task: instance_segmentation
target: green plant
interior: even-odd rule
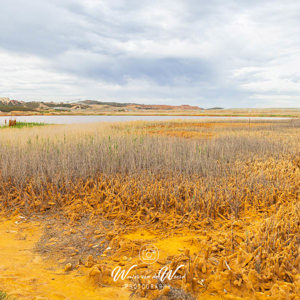
[[[2,291],[0,291],[0,300],[9,300],[9,296],[4,292]]]
[[[16,125],[10,127],[6,126],[0,126],[0,128],[18,128],[31,127],[42,126],[46,125],[45,123],[31,122],[21,122],[17,121],[16,124]]]

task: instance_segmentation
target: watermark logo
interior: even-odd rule
[[[139,255],[141,261],[147,264],[152,264],[156,262],[158,260],[159,256],[159,251],[157,247],[152,244],[146,244],[140,248]]]
[[[130,283],[126,282],[123,286],[128,287],[133,290],[141,289],[144,290],[162,289],[166,285],[168,285],[168,282],[172,280],[183,280],[186,276],[185,274],[181,275],[185,269],[185,265],[183,264],[177,266],[176,269],[172,269],[170,265],[165,266],[158,270],[158,272],[154,270],[154,274],[143,274],[139,275],[137,272],[138,265],[135,264],[125,268],[123,270],[121,266],[117,266],[111,271],[111,276],[114,282],[120,281],[130,280],[133,282],[139,282],[139,279],[144,279],[148,281],[145,283]],[[139,255],[140,260],[144,263],[149,264],[153,264],[158,260],[159,256],[159,251],[157,247],[152,244],[146,244],[140,248]],[[158,283],[149,282],[149,280],[154,280]]]

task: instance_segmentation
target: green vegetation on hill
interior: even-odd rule
[[[18,105],[12,106],[14,105],[6,105],[0,104],[0,111],[4,112],[19,111],[32,111],[33,109],[26,107]]]
[[[41,102],[45,105],[52,108],[55,107],[60,107],[71,108],[75,105],[74,104],[66,103],[61,103],[63,102],[59,103],[45,102]]]
[[[85,101],[81,101],[79,102],[84,104],[91,105],[107,105],[117,107],[123,107],[133,104],[131,103],[125,103],[109,102],[105,102],[93,100],[83,100]]]
[[[25,106],[30,109],[34,110],[38,108],[39,108],[40,104],[41,103],[37,102],[31,101],[32,102],[28,102],[24,103]]]

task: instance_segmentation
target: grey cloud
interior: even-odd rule
[[[287,90],[290,85],[294,93],[300,95],[300,90],[294,85],[299,78],[300,20],[299,16],[300,4],[297,0],[278,1],[214,0],[210,1],[198,0],[168,0],[164,1],[152,0],[139,1],[135,0],[96,1],[92,0],[27,0],[11,0],[0,4],[0,51],[12,55],[36,57],[44,61],[44,68],[53,75],[69,77],[69,91],[74,86],[80,95],[98,98],[103,94],[121,101],[129,101],[133,98],[140,97],[150,102],[159,99],[176,102],[184,100],[187,94],[187,103],[194,103],[198,101],[221,106],[250,106],[258,104],[253,96],[259,92],[274,97],[274,86],[280,94],[288,95]],[[100,84],[108,88],[87,90],[84,86],[78,88],[79,81],[89,82],[90,86]],[[44,83],[31,83],[35,90],[40,85],[40,97],[46,97]],[[131,82],[146,82],[154,88],[131,86]],[[54,94],[60,91],[67,97],[71,95],[58,87]],[[110,84],[118,86],[117,91],[109,91]],[[32,78],[36,78],[37,69],[32,69]],[[290,102],[291,106],[296,105],[294,98]],[[30,81],[25,88],[30,89]],[[15,88],[23,91],[21,86]]]
[[[70,47],[79,47],[84,44],[77,30],[80,28],[73,20],[68,19],[69,16],[65,12],[49,2],[45,1],[24,1],[12,0],[5,5],[1,5],[0,16],[1,23],[0,32],[0,46],[10,51],[21,53],[35,54],[41,56],[51,56],[64,51]]]
[[[104,56],[90,55],[91,59],[82,60],[82,56],[89,56],[89,53],[82,53],[79,57],[75,54],[69,63],[66,61],[69,56],[59,59],[56,68],[66,72],[75,73],[79,76],[88,77],[97,80],[103,80],[109,82],[115,82],[119,84],[125,84],[132,79],[141,79],[155,82],[160,85],[177,84],[182,85],[187,84],[191,85],[203,82],[211,81],[214,76],[214,71],[208,63],[199,59],[183,58],[171,58],[173,57],[160,58],[142,57],[142,58],[123,56],[116,56],[110,57]]]

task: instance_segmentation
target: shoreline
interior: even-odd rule
[[[158,116],[191,117],[258,117],[283,118],[300,118],[300,111],[299,114],[275,114],[261,113],[263,114],[256,113],[232,114],[228,113],[222,114],[216,114],[186,113],[45,113],[33,113],[23,114],[25,113],[20,114],[16,113],[4,114],[0,114],[0,117],[14,117],[37,116]]]

